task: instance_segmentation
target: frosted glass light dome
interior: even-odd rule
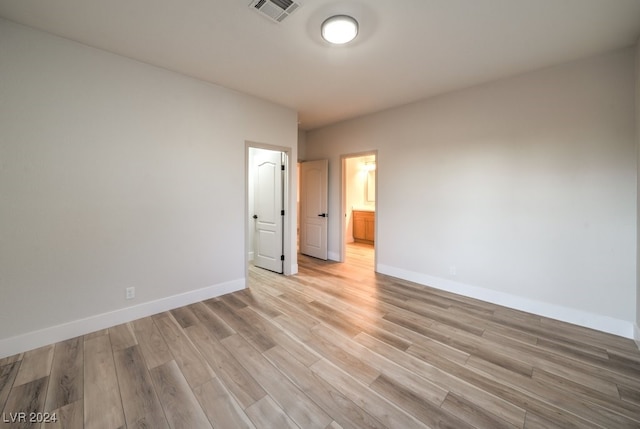
[[[321,31],[323,39],[332,44],[344,44],[353,40],[358,35],[358,22],[352,17],[344,15],[337,15],[331,17],[324,21],[321,27]]]

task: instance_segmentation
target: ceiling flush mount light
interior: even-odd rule
[[[329,18],[322,23],[321,30],[322,37],[329,43],[341,45],[341,44],[345,44],[353,40],[358,35],[358,22],[352,17],[344,15],[337,15]]]

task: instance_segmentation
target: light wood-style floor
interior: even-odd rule
[[[300,274],[290,278],[251,268],[249,289],[0,360],[0,428],[41,426],[9,422],[18,412],[54,412],[58,421],[41,427],[92,428],[385,428],[592,428],[640,428],[640,353],[632,341],[431,289],[373,273],[370,247],[349,245],[348,263],[341,264],[300,257]]]

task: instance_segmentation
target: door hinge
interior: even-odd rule
[[[283,255],[282,254],[280,260],[283,261],[285,260],[285,256]]]
[[[284,171],[285,169],[285,165],[281,165],[281,170]]]
[[[285,214],[285,210],[281,210],[281,215],[284,216]]]

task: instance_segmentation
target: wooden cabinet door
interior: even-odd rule
[[[354,240],[362,240],[366,239],[366,226],[364,217],[360,215],[360,212],[354,212],[353,221],[353,234]]]
[[[353,211],[353,237],[356,242],[374,243],[375,233],[375,213],[366,211]]]
[[[369,215],[365,220],[365,240],[373,242],[374,240],[375,232],[374,234],[375,228],[375,219],[373,214],[372,212],[370,217]]]

